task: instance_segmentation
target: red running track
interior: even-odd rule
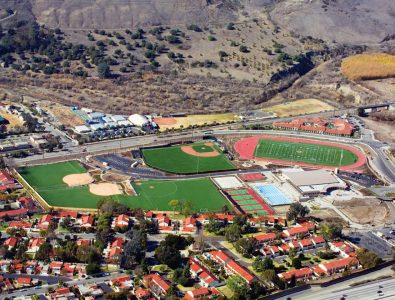
[[[347,145],[329,142],[313,140],[293,138],[262,135],[263,136],[254,136],[242,139],[236,142],[234,146],[235,151],[239,154],[239,159],[254,160],[258,160],[281,164],[286,165],[293,165],[297,164],[303,167],[320,168],[328,169],[332,170],[335,169],[346,170],[348,171],[358,169],[366,163],[366,156],[361,152],[353,147]],[[256,147],[260,139],[275,140],[289,142],[304,143],[338,147],[350,151],[356,155],[358,159],[354,164],[347,166],[337,167],[331,166],[317,165],[300,162],[289,161],[285,160],[279,160],[267,158],[258,158],[254,156],[254,152]]]

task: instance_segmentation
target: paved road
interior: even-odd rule
[[[338,300],[343,297],[347,300],[367,300],[384,299],[391,300],[395,299],[395,277],[390,279],[384,280],[362,285],[340,289],[339,286],[341,285],[336,285],[332,287],[326,288],[313,288],[309,290],[299,293],[288,296],[280,299],[305,300],[307,299],[322,300]],[[383,293],[379,293],[380,290]]]

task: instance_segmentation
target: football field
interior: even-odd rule
[[[358,158],[354,153],[346,149],[334,146],[332,146],[299,142],[290,142],[278,140],[260,139],[254,151],[254,156],[258,158],[266,158],[275,160],[279,160],[296,162],[300,162],[308,164],[338,167],[351,165],[357,162]]]

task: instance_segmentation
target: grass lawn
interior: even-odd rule
[[[112,197],[133,208],[139,208],[153,210],[171,211],[172,209],[168,204],[170,200],[175,199],[181,201],[191,201],[194,211],[202,211],[219,210],[226,204],[231,207],[227,200],[220,193],[210,179],[206,178],[201,179],[181,180],[175,180],[171,181],[167,180],[144,181],[137,183],[132,183],[138,195],[136,196],[130,196],[118,195]]]
[[[188,145],[176,146],[160,148],[148,149],[143,150],[144,159],[147,164],[153,168],[159,169],[167,172],[185,174],[201,173],[213,171],[232,170],[235,168],[225,155],[222,154],[220,149],[215,145],[213,146],[221,155],[214,157],[200,157],[188,154],[182,151],[180,147]],[[190,145],[194,150],[201,153],[206,152],[211,152],[212,148],[204,145],[204,143],[197,143]]]
[[[333,166],[347,166],[355,163],[358,159],[355,154],[348,150],[332,146],[321,145],[305,143],[289,142],[274,140],[269,140],[261,139],[259,142],[255,150],[254,155],[259,158],[266,158],[291,161],[318,165]]]
[[[226,204],[231,207],[228,202],[217,189],[215,185],[207,178],[202,179],[182,180],[161,180],[143,181],[133,184],[138,196],[122,195],[115,195],[110,198],[117,200],[131,208],[141,208],[147,210],[159,210],[170,211],[173,209],[167,205],[169,201],[175,199],[182,201],[190,201],[195,212],[203,211],[219,210]],[[87,172],[82,165],[76,161],[70,162],[58,163],[49,165],[37,166],[22,169],[20,173],[25,179],[41,196],[51,206],[78,208],[86,208],[95,209],[99,200],[104,197],[98,196],[90,193],[88,186],[68,187],[63,181],[63,177],[70,174],[81,173]]]

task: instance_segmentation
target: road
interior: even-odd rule
[[[381,270],[373,272],[363,276],[348,280],[344,282],[324,288],[317,286],[305,291],[289,295],[289,296],[278,298],[282,300],[288,299],[297,300],[315,299],[313,300],[340,300],[343,296],[345,300],[365,300],[384,299],[391,300],[395,299],[395,278],[381,280],[359,285],[354,287],[350,287],[350,284],[363,281],[368,279],[372,280],[377,278],[385,273],[389,275],[393,272],[388,267]],[[378,291],[382,291],[383,293],[378,294]]]

